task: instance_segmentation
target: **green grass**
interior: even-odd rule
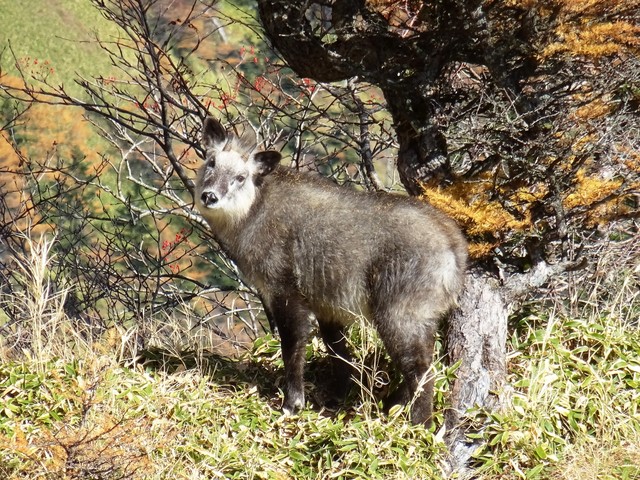
[[[521,476],[529,478],[640,478],[640,337],[637,326],[621,323],[610,317],[575,319],[553,316],[533,315],[522,320],[523,332],[511,339],[511,383],[514,388],[506,411],[492,414],[484,434],[489,443],[477,454],[478,466],[489,478]],[[590,451],[597,444],[601,454],[609,450],[628,459],[610,467],[605,476],[566,476],[569,457],[580,451]],[[580,458],[581,465],[590,464],[590,455]]]
[[[10,45],[16,57],[25,68],[26,72],[48,73],[50,81],[55,85],[62,81],[73,93],[72,80],[79,74],[85,76],[108,75],[112,68],[110,61],[95,41],[95,33],[99,32],[103,38],[116,33],[114,26],[108,22],[88,0],[36,0],[29,2],[21,2],[13,0],[0,0],[0,18],[2,18],[2,33],[0,33],[0,51]],[[15,75],[15,61],[9,51],[5,51],[1,61],[2,69]]]
[[[95,478],[272,478],[442,478],[443,445],[435,434],[409,424],[403,411],[378,416],[376,406],[361,402],[339,412],[307,410],[297,417],[283,417],[279,409],[281,398],[274,383],[281,379],[276,342],[268,339],[243,361],[233,362],[202,358],[198,369],[122,367],[105,347],[83,358],[12,362],[0,366],[0,461],[2,478],[87,478],[103,470],[110,475]],[[508,410],[492,414],[484,435],[489,444],[476,456],[477,473],[484,478],[632,479],[640,476],[640,389],[640,343],[624,329],[604,333],[601,327],[583,322],[570,321],[555,325],[551,333],[565,336],[562,341],[544,341],[544,334],[534,329],[511,344],[526,352],[512,359],[515,390]],[[587,347],[596,352],[591,356],[583,355]]]
[[[316,399],[321,393],[316,385],[326,375],[319,341],[312,342],[307,353],[312,362],[307,389],[310,406],[298,416],[285,417],[280,412],[282,371],[278,342],[269,336],[257,341],[251,353],[236,361],[199,352],[192,357],[157,357],[145,363],[127,364],[121,354],[132,332],[112,331],[96,339],[85,334],[60,312],[60,296],[47,292],[46,271],[50,242],[30,243],[31,257],[22,258],[24,277],[19,287],[24,331],[21,350],[5,338],[0,350],[0,477],[11,480],[41,478],[70,479],[208,479],[212,478],[273,479],[388,479],[442,479],[446,451],[441,439],[442,416],[436,417],[436,428],[431,432],[407,422],[406,409],[393,409],[389,415],[380,413],[380,405],[366,393],[337,410],[318,409]],[[533,313],[519,320],[509,341],[511,394],[502,411],[476,414],[486,423],[480,434],[487,444],[474,454],[474,478],[586,480],[640,479],[640,336],[635,322],[593,310],[578,319],[552,313]],[[378,368],[383,365],[375,337],[358,328],[352,337],[370,353],[362,356],[374,370],[362,370],[371,380],[380,378]],[[436,409],[444,408],[451,372],[439,366],[436,373]],[[608,304],[598,311],[613,311]]]
[[[11,363],[0,368],[0,390],[3,394],[4,406],[0,411],[0,461],[2,478],[86,478],[101,470],[110,473],[106,478],[242,478],[439,478],[438,459],[442,457],[443,446],[421,427],[412,427],[400,413],[390,418],[372,418],[357,410],[335,414],[308,410],[295,417],[284,417],[277,407],[279,400],[272,390],[263,393],[250,368],[244,374],[214,371],[208,377],[197,370],[169,373],[163,370],[118,367],[106,357],[95,357],[74,361],[50,361],[41,373],[26,363]]]
[[[159,479],[266,478],[438,478],[445,448],[435,434],[406,421],[406,411],[396,408],[390,416],[378,414],[380,406],[370,401],[359,402],[337,412],[309,408],[296,417],[284,417],[280,411],[281,397],[277,384],[282,381],[282,365],[278,342],[269,337],[261,338],[249,356],[235,362],[201,352],[192,359],[166,357],[126,367],[119,354],[130,333],[111,331],[95,340],[70,319],[59,315],[62,298],[49,292],[46,267],[50,259],[50,241],[32,242],[27,238],[31,255],[18,259],[24,273],[17,288],[22,298],[17,316],[23,329],[16,337],[0,338],[0,478],[15,479],[50,478],[155,478]],[[319,357],[319,342],[315,341],[309,346],[309,357]],[[314,398],[313,388],[308,387],[309,397]],[[437,383],[442,390],[446,378]]]

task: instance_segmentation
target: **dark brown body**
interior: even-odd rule
[[[338,186],[316,175],[300,173],[278,165],[279,153],[263,152],[248,155],[235,152],[216,120],[207,120],[215,124],[205,126],[205,143],[211,147],[211,160],[202,168],[197,185],[197,206],[211,226],[214,235],[248,280],[259,292],[270,320],[276,325],[281,336],[286,378],[284,408],[292,412],[304,407],[303,376],[305,349],[311,329],[312,315],[316,317],[324,341],[340,362],[349,359],[343,330],[359,315],[366,317],[377,329],[392,360],[402,374],[405,382],[405,400],[417,393],[411,412],[414,423],[428,422],[431,418],[433,381],[427,379],[421,392],[417,390],[431,363],[438,323],[455,305],[462,286],[466,257],[466,243],[455,222],[417,199],[380,193],[365,193]],[[343,374],[338,383],[347,384],[349,369],[340,364],[336,371]]]

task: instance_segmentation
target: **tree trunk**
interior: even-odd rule
[[[473,452],[481,443],[480,439],[471,440],[465,435],[470,432],[464,418],[466,410],[477,406],[492,410],[500,407],[502,402],[501,394],[505,385],[506,373],[506,343],[508,310],[497,281],[485,273],[475,269],[467,275],[465,289],[459,301],[459,306],[450,319],[446,334],[447,357],[450,364],[460,363],[450,394],[451,407],[445,414],[446,440],[449,450],[449,466],[452,472],[464,469]]]

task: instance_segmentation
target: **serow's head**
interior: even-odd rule
[[[254,152],[255,148],[246,148],[222,126],[219,121],[211,117],[207,117],[203,125],[202,144],[206,149],[206,160],[200,170],[196,186],[196,207],[209,222],[217,220],[232,221],[240,220],[247,215],[258,195],[258,189],[264,177],[274,170],[280,161],[281,155],[276,151],[268,151]]]

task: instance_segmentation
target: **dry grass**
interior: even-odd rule
[[[14,287],[17,292],[3,301],[12,305],[13,314],[11,319],[6,319],[4,329],[6,333],[0,340],[0,358],[5,362],[20,355],[24,355],[34,360],[38,364],[50,358],[65,355],[67,348],[75,352],[80,346],[85,347],[81,332],[67,321],[63,308],[66,297],[66,290],[56,290],[49,277],[48,265],[51,259],[51,249],[55,240],[42,237],[37,241],[32,240],[30,236],[25,235],[25,254],[15,257],[14,261],[17,271],[14,277],[17,283]]]
[[[630,480],[640,478],[640,433],[636,432],[635,436],[619,441],[614,440],[607,443],[592,439],[584,439],[583,443],[570,446],[565,454],[562,462],[553,468],[549,474],[550,480],[591,480],[626,479]]]
[[[359,353],[354,360],[363,395],[346,409],[336,413],[309,409],[294,417],[281,417],[277,398],[282,366],[278,341],[264,337],[241,363],[212,358],[181,330],[190,319],[159,318],[158,323],[169,354],[154,369],[123,365],[142,330],[111,329],[95,337],[64,314],[64,291],[55,291],[46,266],[51,259],[53,239],[36,242],[28,241],[29,254],[16,260],[20,279],[10,300],[17,315],[0,352],[0,477],[15,480],[38,478],[80,479],[339,478],[442,478],[443,447],[438,435],[406,423],[406,408],[380,413],[379,394],[391,380],[385,375],[386,361],[378,336],[363,322],[355,326],[350,336]],[[475,458],[479,478],[604,479],[640,478],[640,339],[638,327],[640,269],[627,248],[627,255],[601,256],[601,272],[579,293],[575,289],[570,306],[562,302],[521,319],[511,339],[510,371],[514,392],[509,409],[491,414],[483,435],[488,444]],[[452,374],[436,362],[436,403],[441,411]],[[320,356],[320,342],[313,341],[308,355]],[[179,351],[187,346],[192,351],[189,362]],[[615,270],[604,262],[623,259]]]

